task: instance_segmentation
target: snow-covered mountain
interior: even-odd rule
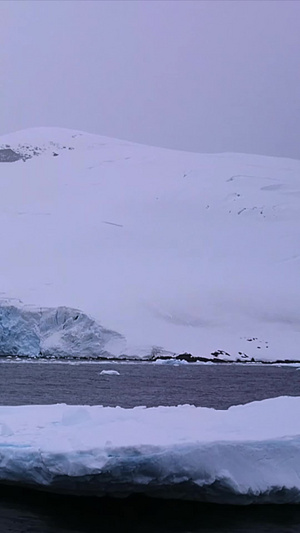
[[[0,260],[0,354],[29,354],[33,345],[28,339],[36,338],[34,355],[42,354],[150,356],[154,354],[185,353],[211,358],[250,360],[300,359],[300,161],[240,154],[195,154],[150,147],[69,130],[50,128],[19,131],[0,138],[0,205],[1,237]],[[23,337],[18,335],[20,323],[25,330]],[[54,316],[66,317],[55,325]],[[81,316],[78,328],[74,318]]]

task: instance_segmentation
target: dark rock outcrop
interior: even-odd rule
[[[10,162],[8,163],[19,161],[17,160],[23,159],[23,156],[20,154],[14,151],[10,148],[1,148],[0,151],[0,162]]]

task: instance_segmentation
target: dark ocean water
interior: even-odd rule
[[[7,405],[62,403],[77,404],[97,404],[123,407],[189,404],[224,409],[232,405],[284,395],[300,396],[300,372],[290,367],[219,365],[183,365],[179,366],[146,364],[107,364],[24,363],[0,362],[0,404]],[[167,501],[158,501],[141,498],[93,500],[80,498],[69,498],[0,486],[0,533],[90,533],[117,533],[121,532],[136,533],[201,533],[300,533],[300,506],[261,506],[239,507],[219,506]],[[117,370],[121,375],[100,375],[101,370]]]
[[[97,363],[74,364],[58,363],[2,363],[0,365],[0,404],[7,405],[64,403],[115,406],[130,408],[139,405],[149,406],[190,404],[221,409],[226,409],[231,405],[284,395],[300,396],[300,372],[292,367],[283,367],[250,365],[205,365],[189,364],[177,366],[141,363],[137,364]],[[100,375],[101,370],[117,370],[121,375]]]

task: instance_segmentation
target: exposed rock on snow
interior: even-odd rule
[[[14,162],[19,160],[22,159],[22,155],[9,148],[0,148],[0,163],[3,162]]]

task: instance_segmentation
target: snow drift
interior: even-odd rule
[[[141,493],[156,497],[238,504],[263,503],[300,503],[300,398],[283,397],[229,408],[226,412],[188,406],[148,408],[138,407],[131,409],[60,405],[38,406],[0,407],[0,482],[19,484],[62,493],[99,496],[108,495],[123,496],[135,493]]]
[[[299,359],[300,331],[299,309],[300,162],[292,160],[239,154],[194,154],[149,147],[69,130],[51,128],[20,131],[0,138],[0,219],[1,237],[0,260],[0,297],[14,305],[13,297],[38,308],[52,308],[54,316],[59,308],[78,309],[95,324],[121,335],[123,345],[112,351],[100,343],[97,349],[87,334],[62,345],[57,341],[48,344],[48,353],[55,355],[104,352],[147,357],[154,353],[183,353],[234,360]],[[10,353],[13,346],[19,345],[17,352],[28,353],[31,346],[35,354],[40,352],[35,332],[12,339],[0,329],[1,353]]]

